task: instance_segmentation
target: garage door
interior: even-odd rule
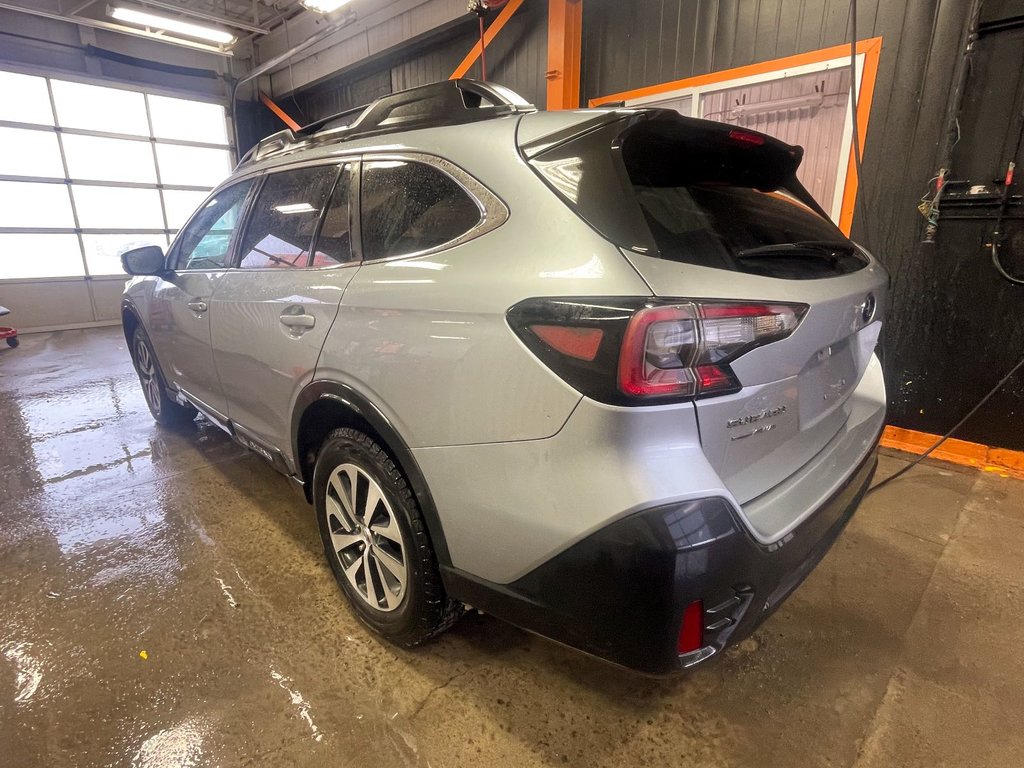
[[[224,106],[130,89],[9,72],[0,72],[0,187],[0,303],[11,308],[13,321],[25,328],[78,326],[119,319],[118,298],[124,281],[118,254],[128,248],[149,244],[164,246],[214,185],[231,170]]]

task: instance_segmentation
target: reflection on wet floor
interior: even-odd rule
[[[475,613],[464,618],[451,632],[425,648],[407,652],[378,641],[348,612],[325,565],[310,508],[265,463],[202,422],[181,431],[160,430],[148,415],[119,328],[23,336],[22,346],[0,359],[0,767],[309,765],[446,766],[635,765],[874,766],[920,764],[1016,765],[1024,758],[1024,739],[1018,726],[1024,668],[1012,649],[1024,642],[1024,590],[1016,555],[1024,545],[1024,496],[1014,481],[928,465],[869,500],[821,567],[754,638],[698,672],[679,679],[651,680],[620,672]],[[956,624],[968,605],[980,606],[968,619],[979,632],[961,636]],[[896,458],[883,459],[884,472],[902,465]]]

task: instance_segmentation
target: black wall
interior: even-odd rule
[[[859,0],[857,38],[884,38],[864,155],[864,208],[854,220],[854,235],[885,263],[893,275],[892,307],[885,335],[885,363],[893,424],[940,434],[953,426],[1024,353],[1024,292],[997,277],[984,248],[993,220],[962,219],[950,208],[933,246],[920,245],[924,221],[916,208],[940,162],[943,123],[971,0]],[[849,42],[849,0],[584,0],[581,99],[585,99]],[[1019,81],[1024,67],[1024,39],[1020,30],[987,33],[979,42],[961,119],[961,138],[954,155],[954,176],[986,184],[1003,175],[1015,136],[1014,114],[1022,109]],[[388,62],[374,64],[294,96],[309,119],[363,103],[382,93],[447,77],[477,39],[475,21],[468,16],[466,26]],[[544,106],[547,2],[527,0],[488,50],[489,76]],[[1024,411],[1024,371],[966,425],[959,437],[1024,450],[1024,431],[1013,423]],[[987,0],[982,19],[988,23],[1024,14],[1024,0]],[[1024,272],[1024,237],[1015,221],[1005,249],[1008,263]]]

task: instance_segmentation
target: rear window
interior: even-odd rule
[[[669,113],[646,114],[616,122],[539,155],[532,162],[554,189],[592,226],[615,243],[638,252],[676,262],[785,279],[810,279],[844,275],[867,266],[865,257],[820,210],[795,176],[803,151],[767,137],[723,124],[685,118]]]

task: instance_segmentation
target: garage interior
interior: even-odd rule
[[[134,0],[130,2],[0,1],[0,298],[20,345],[0,348],[0,601],[0,764],[13,766],[422,765],[1008,766],[1024,762],[1024,623],[1024,435],[1017,418],[1024,410],[1021,194],[1013,165],[1024,160],[1024,1],[1006,0],[509,0],[473,14],[464,0]],[[655,105],[764,132],[806,148],[800,179],[838,226],[875,255],[892,275],[890,305],[881,346],[890,409],[875,483],[910,469],[868,496],[834,547],[802,585],[754,635],[689,673],[657,680],[613,667],[475,611],[421,649],[403,650],[369,633],[342,600],[324,558],[312,510],[263,459],[202,419],[183,429],[158,428],[148,411],[121,327],[122,251],[143,245],[167,246],[194,209],[260,139],[416,86],[462,76],[502,83],[541,109]]]

